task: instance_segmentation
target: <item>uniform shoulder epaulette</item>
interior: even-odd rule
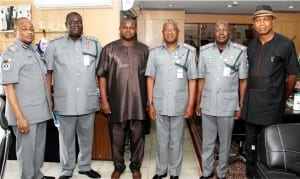
[[[236,43],[232,43],[232,46],[241,50],[245,50],[248,48],[246,46]]]
[[[55,38],[49,41],[49,42],[53,42],[64,38],[64,36],[60,36],[60,37]]]
[[[98,42],[98,39],[96,37],[90,36],[86,36],[86,39]]]
[[[196,48],[186,43],[184,43],[183,46],[184,47],[190,50],[191,51],[196,51]]]
[[[214,46],[214,43],[210,43],[208,44],[207,44],[203,46],[200,47],[200,51],[210,48],[210,47]]]
[[[153,50],[157,48],[161,47],[161,45],[156,45],[158,46],[150,47],[149,46],[149,51]]]
[[[19,46],[15,44],[13,44],[9,46],[8,49],[8,50],[12,52],[16,52],[19,48]]]

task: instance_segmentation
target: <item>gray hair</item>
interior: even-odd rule
[[[223,20],[218,20],[215,25],[215,29],[216,28],[220,25],[221,25],[221,24],[225,26],[229,29],[229,23],[227,21]]]
[[[172,24],[177,28],[175,29],[179,30],[177,21],[173,19],[168,19],[164,22],[163,26],[163,30],[165,30],[167,24]]]

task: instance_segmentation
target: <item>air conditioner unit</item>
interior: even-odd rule
[[[123,11],[125,15],[132,17],[136,17],[140,14],[141,10],[140,7],[135,4],[128,10],[127,11]]]
[[[133,7],[134,3],[134,0],[122,0],[122,11],[126,11]]]
[[[74,8],[95,8],[104,7],[102,8],[112,7],[112,0],[34,0],[33,3],[37,8],[44,9],[55,9]]]

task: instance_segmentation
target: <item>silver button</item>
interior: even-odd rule
[[[168,93],[171,93],[171,90],[168,90]]]
[[[80,91],[80,88],[76,88],[77,91]]]

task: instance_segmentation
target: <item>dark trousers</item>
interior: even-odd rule
[[[115,170],[121,171],[121,172],[125,170],[126,166],[125,167],[124,156],[124,150],[127,133],[129,133],[130,142],[131,158],[130,166],[129,166],[132,172],[140,170],[140,168],[142,164],[144,153],[145,137],[144,126],[143,121],[139,120],[128,120],[128,121],[117,123],[110,122],[109,125],[110,134],[112,149],[112,154]]]
[[[248,178],[252,178],[256,175],[256,171],[257,153],[257,140],[258,136],[267,126],[249,123],[250,122],[245,121],[246,139],[245,138],[246,157],[246,170]]]

